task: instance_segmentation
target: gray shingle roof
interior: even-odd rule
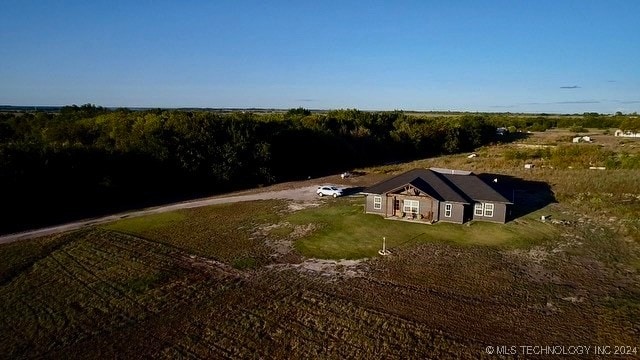
[[[486,201],[506,203],[511,203],[474,174],[467,172],[453,171],[449,170],[451,174],[442,169],[433,170],[431,169],[413,169],[367,188],[362,192],[374,194],[384,194],[401,188],[410,184],[440,201],[456,202],[468,204],[475,201]]]
[[[464,203],[469,203],[467,199],[455,189],[449,185],[433,171],[426,169],[414,169],[374,185],[364,190],[365,193],[382,194],[398,189],[408,184],[410,184],[440,201],[446,201]]]
[[[469,175],[440,174],[467,196],[469,198],[475,201],[485,202],[511,203],[511,202],[474,174],[472,173]]]

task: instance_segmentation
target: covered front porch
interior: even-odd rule
[[[384,216],[385,218],[408,221],[417,222],[432,223],[438,220],[438,201],[427,195],[416,195],[396,194],[390,193],[386,195],[386,205]]]

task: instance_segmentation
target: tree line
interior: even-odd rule
[[[537,126],[557,126],[562,119],[522,118],[507,115],[469,114],[450,116],[413,116],[400,111],[382,112],[366,112],[353,109],[314,113],[302,108],[290,110],[284,113],[259,113],[244,112],[220,113],[208,111],[108,109],[89,104],[80,106],[65,106],[57,112],[0,113],[0,196],[5,214],[0,232],[9,232],[70,219],[249,187],[340,172],[351,168],[472,150],[477,147],[498,140],[495,127],[506,126],[527,129]]]

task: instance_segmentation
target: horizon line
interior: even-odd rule
[[[59,109],[63,107],[90,105],[105,108],[111,110],[123,109],[138,110],[142,111],[145,110],[209,110],[232,111],[249,111],[253,110],[264,111],[281,111],[285,112],[292,109],[302,108],[314,112],[318,112],[342,110],[356,110],[366,112],[393,112],[398,111],[402,112],[425,113],[481,113],[504,114],[548,115],[582,115],[586,113],[605,115],[615,115],[617,112],[603,113],[598,112],[566,113],[555,112],[499,111],[494,111],[488,110],[484,111],[476,110],[434,110],[400,109],[361,109],[354,107],[330,108],[307,108],[303,106],[282,108],[280,107],[216,107],[194,106],[169,106],[165,107],[151,106],[106,106],[90,103],[85,104],[47,105],[12,105],[0,104],[0,111],[7,109],[14,108],[24,110],[43,108],[54,108]]]

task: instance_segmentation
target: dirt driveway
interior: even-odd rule
[[[253,190],[230,196],[226,195],[194,200],[140,210],[120,213],[97,218],[82,220],[60,225],[12,234],[0,236],[0,244],[38,237],[78,229],[87,226],[106,223],[120,219],[172,211],[180,209],[184,209],[200,207],[219,204],[258,200],[277,199],[285,199],[297,201],[308,201],[317,197],[316,193],[317,185],[313,185],[303,184],[306,186],[289,188],[278,190],[268,190],[260,192]]]
[[[307,201],[317,198],[316,191],[318,186],[331,184],[342,188],[349,189],[352,194],[381,180],[388,176],[381,174],[364,174],[343,179],[339,175],[335,175],[299,181],[293,181],[275,184],[262,188],[257,188],[226,194],[143,209],[130,211],[89,219],[80,220],[60,225],[53,226],[6,235],[0,235],[0,244],[39,237],[77,229],[84,227],[111,222],[121,219],[171,211],[219,204],[249,201],[275,199],[283,199],[295,201]]]

